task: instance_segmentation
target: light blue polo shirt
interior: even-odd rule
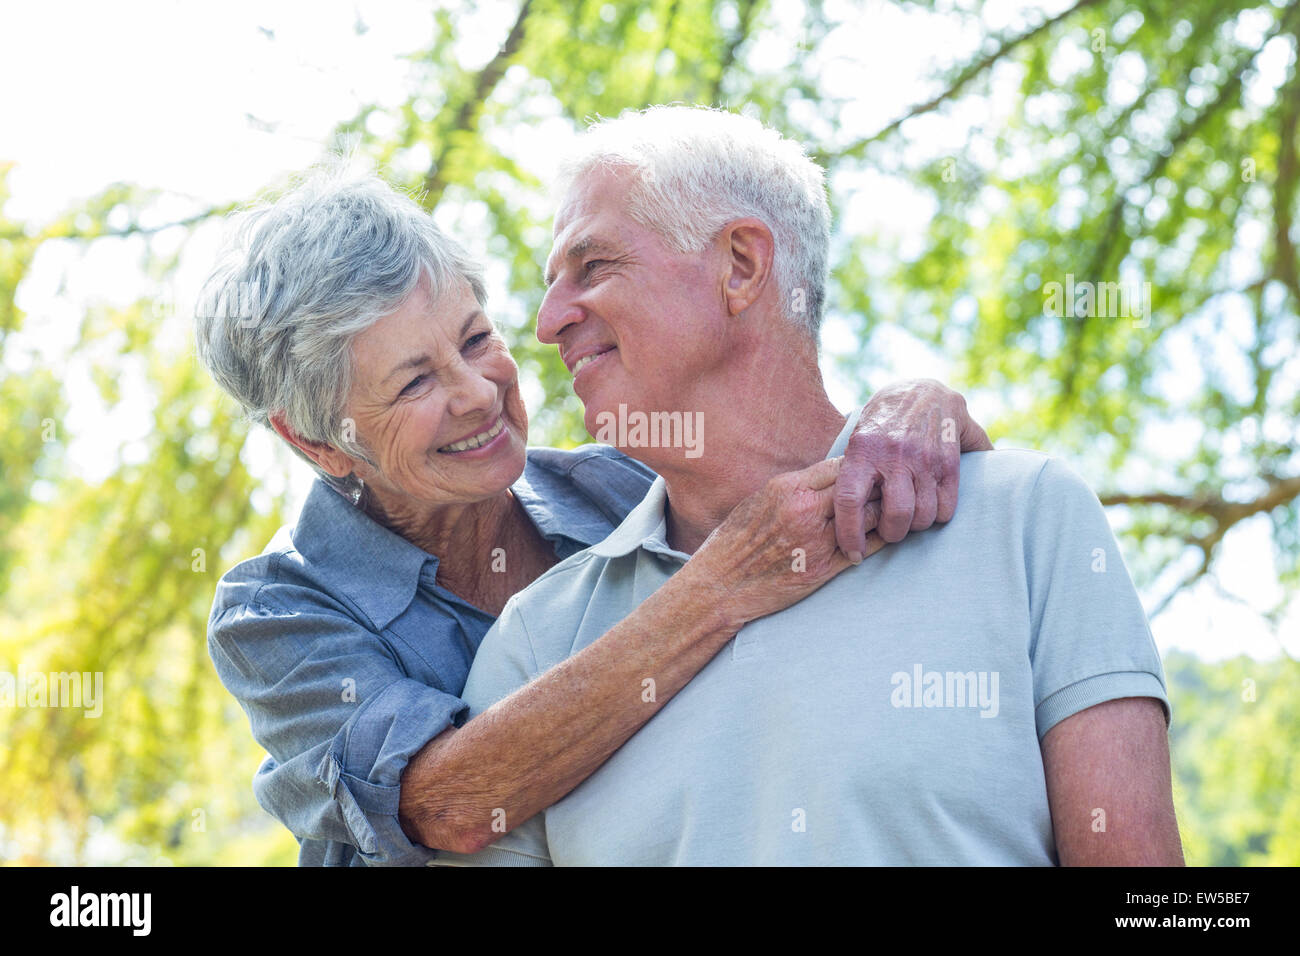
[[[595,773],[558,803],[473,857],[442,854],[438,863],[482,865],[1049,865],[1057,862],[1039,740],[1058,721],[1098,703],[1121,697],[1155,697],[1169,713],[1161,665],[1140,603],[1098,499],[1077,475],[1061,462],[1028,450],[964,454],[959,509],[951,522],[887,547],[790,608],[747,625],[700,673]],[[474,714],[598,639],[676,572],[687,559],[667,542],[663,478],[605,541],[560,563],[511,600],[479,648],[463,696]],[[857,415],[852,415],[828,457],[841,454]]]

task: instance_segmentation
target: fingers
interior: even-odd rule
[[[884,548],[887,544],[881,537],[878,532],[872,531],[866,536],[866,557],[872,555]]]
[[[915,505],[911,523],[909,527],[910,531],[923,531],[929,528],[934,524],[938,511],[937,483],[933,475],[924,472],[916,475],[915,488]]]
[[[936,521],[943,523],[950,522],[955,514],[958,498],[959,471],[949,479],[941,480],[937,486],[937,500]]]
[[[912,475],[908,471],[900,469],[886,476],[882,490],[881,515],[877,528],[878,533],[886,542],[895,543],[902,540],[910,529],[914,515],[916,496]]]
[[[881,513],[880,508],[880,499],[877,491],[877,496],[874,500],[868,501],[863,510],[865,529],[870,533],[878,528]]]
[[[796,490],[811,490],[814,494],[816,513],[824,518],[829,518],[834,514],[838,475],[840,474],[842,459],[838,457],[820,461],[805,469],[780,476],[776,480],[787,482],[781,493],[787,495]]]
[[[835,486],[842,469],[843,457],[821,460],[801,471],[793,473],[798,479],[800,484],[812,490],[817,491]]]
[[[865,537],[870,527],[867,523],[864,509],[875,488],[880,475],[870,462],[861,444],[850,448],[846,454],[835,486],[834,509],[836,539],[838,547],[856,563],[865,555]]]
[[[980,451],[992,451],[994,448],[985,430],[968,415],[962,430],[961,439],[961,452]]]
[[[828,560],[829,573],[826,579],[827,580],[837,575],[843,571],[859,562],[852,561],[840,550],[836,549],[831,554]]]

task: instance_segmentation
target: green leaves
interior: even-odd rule
[[[1241,656],[1212,665],[1178,652],[1165,656],[1165,671],[1173,713],[1171,735],[1175,804],[1189,866],[1296,865],[1300,862],[1300,802],[1296,798],[1300,775],[1300,725],[1293,710],[1300,691],[1300,663],[1284,657],[1264,664]]]
[[[565,446],[589,441],[567,369],[533,334],[552,211],[532,130],[579,129],[590,119],[659,102],[745,106],[799,140],[829,168],[836,224],[830,310],[855,341],[829,357],[864,395],[884,371],[891,336],[913,336],[957,369],[957,385],[998,412],[989,432],[1071,457],[1112,503],[1140,583],[1150,583],[1189,553],[1212,574],[1223,538],[1250,514],[1266,515],[1284,587],[1300,584],[1300,510],[1287,482],[1300,474],[1300,291],[1296,281],[1298,5],[1213,0],[1090,0],[1050,15],[1027,11],[946,65],[906,119],[857,130],[843,119],[876,92],[834,86],[823,47],[838,31],[861,31],[875,5],[806,3],[799,9],[748,0],[652,0],[639,4],[522,0],[490,27],[498,47],[461,63],[461,41],[486,29],[475,3],[439,3],[430,47],[411,56],[411,89],[393,110],[367,104],[335,131],[422,199],[446,228],[490,261],[504,296],[490,304],[529,385],[532,442]],[[122,841],[121,858],[236,863],[251,849],[291,863],[294,843],[254,805],[248,783],[260,755],[238,708],[216,681],[204,648],[207,612],[221,572],[262,548],[282,519],[283,498],[261,488],[245,467],[248,428],[183,349],[166,345],[167,311],[146,298],[130,306],[89,309],[74,350],[111,416],[144,415],[145,433],[91,484],[66,473],[74,383],[10,356],[0,387],[0,667],[102,668],[113,708],[97,721],[55,709],[1,712],[0,844],[41,855],[62,835],[74,860],[99,827]],[[1295,668],[1283,661],[1252,709],[1227,701],[1254,665],[1201,666],[1171,658],[1176,764],[1189,860],[1201,863],[1300,860],[1294,721],[1284,710]],[[0,220],[0,360],[26,320],[16,295],[42,245],[148,239],[158,228],[148,184],[117,184],[44,224]],[[921,213],[895,236],[845,216],[863,182],[916,195]],[[1151,286],[1145,315],[1049,307],[1051,287]],[[148,274],[166,289],[177,259],[146,252]],[[122,368],[137,368],[148,395],[133,406]],[[949,15],[979,26],[984,5],[968,0]],[[0,210],[8,196],[9,165],[0,164]],[[227,210],[197,210],[190,226]]]

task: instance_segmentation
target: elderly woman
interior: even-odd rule
[[[303,865],[427,864],[439,849],[474,852],[562,797],[590,774],[707,663],[746,622],[787,607],[889,540],[952,516],[956,453],[940,444],[939,421],[958,422],[968,449],[990,447],[959,396],[929,382],[893,389],[868,406],[837,493],[825,468],[780,477],[739,507],[679,573],[600,640],[469,722],[459,696],[478,645],[509,597],[560,560],[603,539],[641,499],[655,475],[611,447],[529,448],[516,364],[486,313],[481,271],[420,207],[379,180],[328,174],[310,180],[274,204],[248,213],[200,298],[196,330],[199,357],[253,420],[273,428],[319,474],[293,529],[282,529],[260,556],[238,563],[220,581],[209,623],[209,649],[221,679],[247,713],[253,734],[269,755],[253,779],[257,800],[297,836]],[[895,493],[893,472],[883,475],[885,502],[862,506],[884,463],[867,459],[886,437],[910,434],[918,478]],[[805,550],[806,572],[791,574],[791,553]],[[851,555],[836,549],[835,506],[840,533]],[[865,535],[880,508],[882,533]],[[496,807],[489,822],[470,808]]]

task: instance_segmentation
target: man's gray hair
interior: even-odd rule
[[[343,419],[354,371],[351,345],[356,336],[401,305],[426,275],[433,303],[462,279],[468,282],[481,307],[487,303],[481,267],[455,242],[442,233],[421,206],[377,176],[352,174],[340,166],[317,171],[276,201],[235,213],[229,239],[217,264],[198,296],[195,318],[197,354],[218,384],[239,402],[249,420],[269,427],[271,414],[282,412],[287,425],[308,441],[329,444],[373,465],[370,453]],[[324,479],[356,501],[362,488],[354,474],[341,479],[327,474],[296,447],[292,448]]]
[[[635,170],[635,179],[628,196],[628,213],[635,221],[661,235],[669,247],[682,254],[702,250],[729,221],[746,217],[760,218],[771,230],[775,241],[775,276],[786,316],[817,342],[824,306],[830,224],[824,172],[798,144],[752,118],[707,107],[659,106],[640,111],[626,111],[616,119],[600,121],[584,132],[574,153],[561,164],[557,186],[561,195],[579,178],[601,168]]]

